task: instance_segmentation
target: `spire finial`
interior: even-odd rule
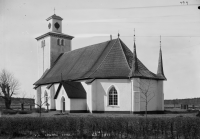
[[[135,27],[134,29],[134,44],[135,42]]]
[[[118,32],[118,39],[120,37],[119,30]]]
[[[112,40],[112,35],[110,33],[110,40]]]
[[[55,6],[54,8],[54,15],[55,13]]]
[[[161,48],[161,34],[160,36],[160,50]]]

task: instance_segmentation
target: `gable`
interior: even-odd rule
[[[59,84],[58,88],[54,97],[54,99],[58,99],[57,98],[60,92],[61,87],[63,86],[63,89],[64,87],[66,93],[68,97],[68,98],[73,99],[86,99],[86,92],[81,83],[79,82],[73,82],[67,81],[69,82],[63,82]]]

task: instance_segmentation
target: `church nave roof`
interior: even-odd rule
[[[71,51],[65,53],[61,56],[59,58],[51,69],[47,72],[45,76],[39,79],[34,85],[40,85],[44,84],[57,83],[62,80],[66,81],[70,81],[90,79],[117,79],[140,78],[148,78],[158,80],[164,80],[164,79],[148,70],[141,61],[137,57],[137,71],[133,73],[132,70],[132,62],[135,62],[134,55],[128,47],[124,44],[120,38],[119,38],[97,44],[92,45]]]

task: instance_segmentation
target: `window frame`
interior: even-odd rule
[[[64,46],[64,39],[61,39],[61,46]]]
[[[107,102],[107,106],[114,107],[119,107],[120,106],[119,103],[119,97],[120,99],[119,90],[113,85],[111,86],[110,86],[107,93],[108,95],[107,94],[108,97]],[[112,100],[113,98],[111,105],[110,103],[109,99],[110,101],[110,94],[111,89],[113,89],[114,88],[117,94],[112,94],[111,95],[113,95],[113,97]],[[117,105],[113,104],[115,103],[114,96],[118,96],[117,97]]]
[[[47,104],[48,104],[48,94],[46,90],[44,92],[44,103]]]
[[[58,37],[57,41],[57,45],[60,45],[60,39]]]

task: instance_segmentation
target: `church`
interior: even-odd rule
[[[148,112],[164,112],[164,82],[166,79],[163,68],[162,54],[161,47],[158,56],[158,66],[157,73],[155,74],[147,69],[145,65],[138,59],[136,49],[135,40],[133,53],[120,38],[112,39],[107,40],[107,41],[73,50],[72,51],[71,41],[75,37],[62,33],[62,18],[54,14],[46,19],[49,32],[46,33],[36,38],[38,42],[37,51],[38,49],[38,79],[34,84],[34,88],[36,91],[36,103],[46,109],[63,111],[74,113],[81,113],[85,112],[94,113],[136,113],[143,112],[147,109]]]

